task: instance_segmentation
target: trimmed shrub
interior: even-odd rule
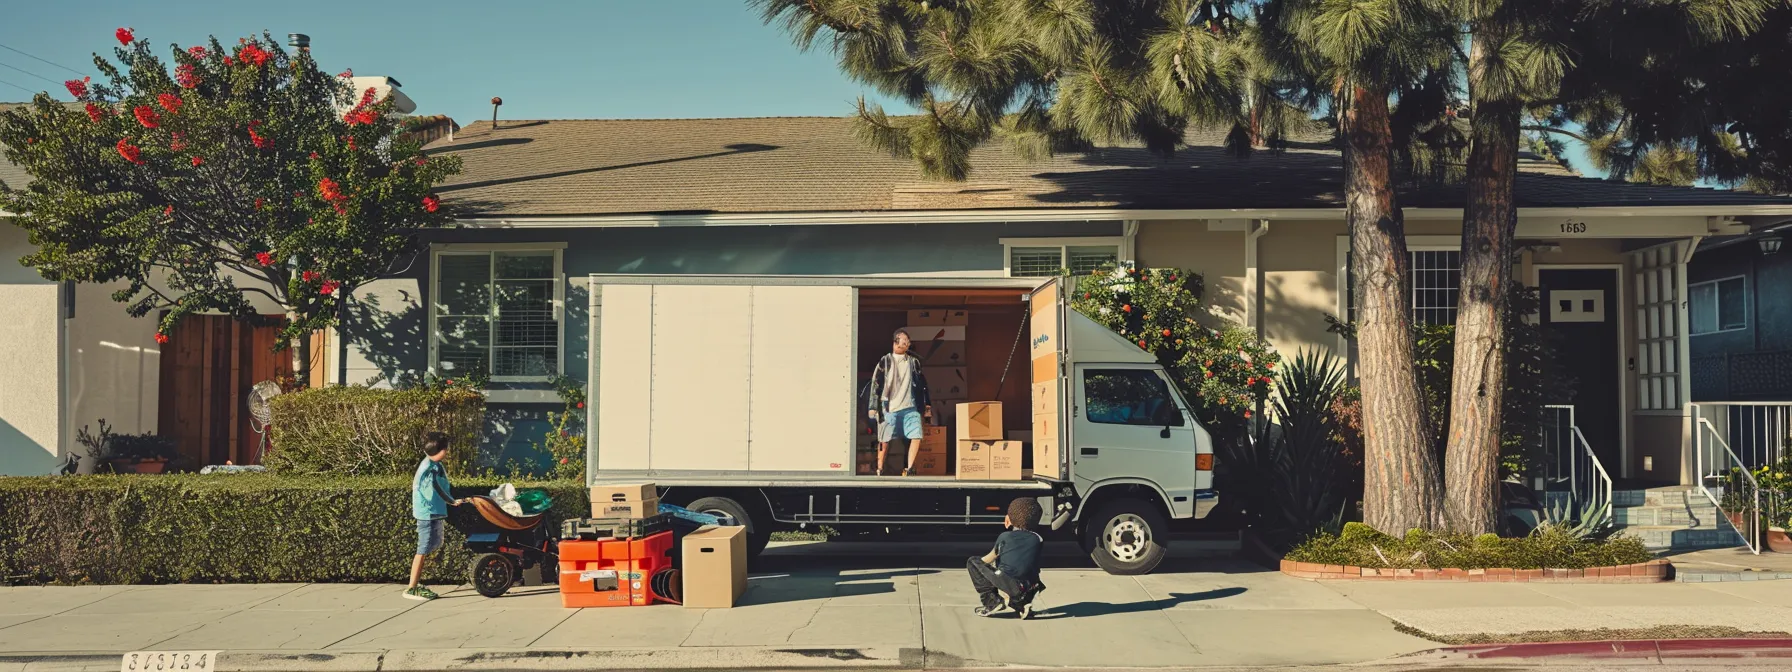
[[[1600,540],[1583,539],[1561,528],[1546,525],[1527,537],[1503,538],[1492,534],[1474,535],[1411,530],[1403,538],[1387,535],[1361,523],[1346,523],[1339,534],[1319,533],[1297,546],[1286,555],[1286,559],[1299,562],[1379,568],[1445,568],[1578,569],[1613,566],[1646,562],[1655,558],[1636,537],[1621,536]]]
[[[451,436],[450,470],[456,472],[475,464],[485,407],[482,393],[457,387],[394,390],[352,386],[332,386],[303,390],[274,398],[271,449],[264,462],[270,470],[288,474],[411,475],[422,457],[421,442],[427,432],[439,431]]]
[[[194,582],[391,582],[407,580],[416,541],[408,478],[284,476],[264,473],[244,474],[0,478],[0,573],[9,583],[110,584]],[[465,526],[479,515],[469,506],[451,507],[446,543],[426,567],[429,581],[463,582],[470,556],[463,548]],[[589,515],[588,489],[579,481],[518,482],[517,487],[547,490],[554,502],[543,524],[556,531],[561,519]],[[501,481],[487,478],[460,478],[454,482],[454,496],[484,495]]]

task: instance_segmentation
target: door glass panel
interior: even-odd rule
[[[1151,426],[1180,426],[1184,424],[1181,412],[1172,401],[1166,383],[1152,371],[1133,369],[1091,369],[1084,372],[1085,413],[1091,423]]]

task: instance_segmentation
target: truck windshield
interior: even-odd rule
[[[1173,402],[1165,382],[1151,370],[1135,369],[1085,369],[1083,382],[1085,411],[1090,422],[1110,424],[1164,426],[1183,426],[1183,417]]]

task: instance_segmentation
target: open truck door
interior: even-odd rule
[[[1068,348],[1064,338],[1067,333],[1065,318],[1068,307],[1063,278],[1052,278],[1030,293],[1029,304],[1032,415],[1033,461],[1035,478],[1050,481],[1065,481],[1070,478],[1069,455],[1063,448],[1066,443],[1066,381]]]

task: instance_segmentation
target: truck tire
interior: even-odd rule
[[[692,511],[713,515],[730,517],[746,528],[747,550],[749,557],[758,556],[766,547],[769,542],[769,533],[756,526],[745,506],[732,499],[724,497],[704,497],[690,503],[686,508]]]
[[[1084,545],[1089,551],[1092,559],[1098,567],[1112,575],[1140,575],[1149,573],[1159,565],[1168,551],[1163,540],[1168,531],[1166,519],[1154,504],[1136,499],[1122,499],[1105,504],[1083,520]]]

